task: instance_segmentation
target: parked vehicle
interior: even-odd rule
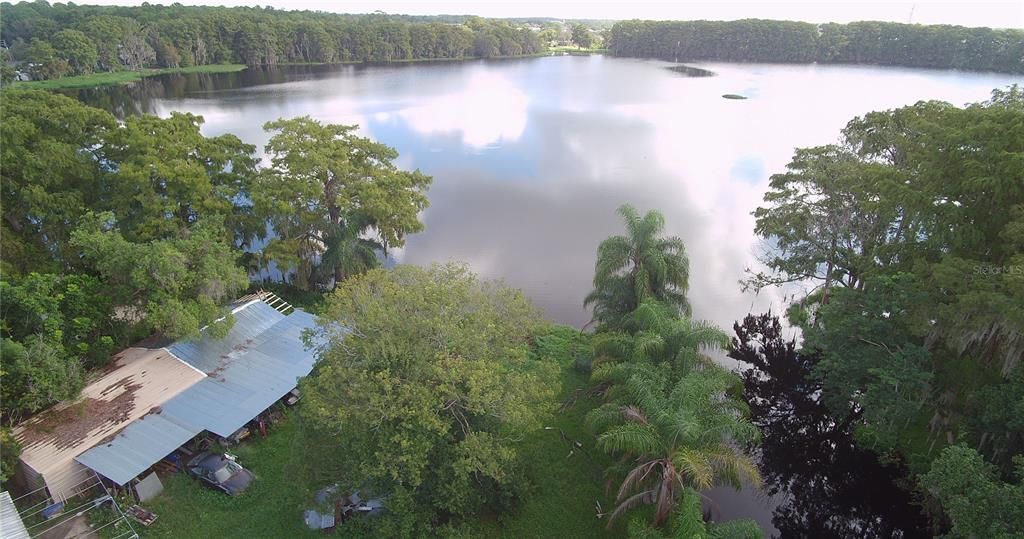
[[[232,456],[205,452],[191,459],[187,466],[188,472],[206,486],[223,492],[231,496],[237,495],[246,489],[255,478],[254,474],[240,466]]]
[[[380,498],[364,499],[358,491],[353,491],[349,494],[345,494],[339,484],[333,484],[317,492],[314,497],[317,507],[304,511],[304,521],[309,528],[315,530],[330,530],[357,515],[376,515],[385,511],[384,499]]]

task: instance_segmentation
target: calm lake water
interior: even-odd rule
[[[325,122],[359,124],[361,133],[397,148],[400,167],[417,168],[434,177],[423,233],[414,235],[394,255],[399,262],[418,264],[456,260],[468,262],[478,274],[521,288],[554,320],[579,326],[589,320],[581,301],[589,290],[597,244],[623,229],[614,209],[624,203],[665,213],[668,232],[684,239],[691,261],[690,297],[695,314],[727,329],[749,312],[782,311],[784,292],[742,293],[738,282],[765,246],[753,236],[753,211],[761,201],[771,174],[783,171],[795,148],[836,142],[841,128],[854,116],[936,98],[959,105],[986,99],[992,89],[1021,81],[1009,75],[876,67],[697,63],[717,76],[695,77],[667,69],[667,61],[565,56],[514,60],[374,66],[295,66],[230,74],[174,76],[148,79],[131,86],[78,92],[82,99],[120,114],[188,111],[205,117],[205,134],[233,133],[262,149],[268,138],[261,124],[278,118],[308,115]],[[771,521],[778,503],[752,491],[715,490],[712,494],[721,518],[748,517],[777,532]],[[748,96],[746,100],[723,100],[723,93]]]

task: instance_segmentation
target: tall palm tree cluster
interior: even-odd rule
[[[748,420],[749,410],[739,396],[742,387],[739,378],[709,359],[708,351],[728,347],[729,337],[709,322],[691,320],[686,294],[689,271],[684,246],[679,238],[661,238],[665,217],[653,210],[642,217],[629,205],[619,208],[629,235],[612,237],[601,243],[595,268],[594,289],[584,303],[592,306],[598,329],[592,338],[595,352],[591,378],[607,401],[587,415],[588,426],[597,434],[597,446],[618,459],[608,471],[612,478],[621,478],[614,508],[609,516],[609,528],[626,512],[642,505],[654,505],[653,528],[634,521],[630,526],[631,536],[662,537],[660,529],[670,522],[673,537],[762,537],[759,527],[749,520],[710,525],[703,520],[700,492],[718,485],[760,484],[760,477],[754,462],[740,449],[757,440],[760,431]]]

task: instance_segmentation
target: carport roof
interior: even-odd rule
[[[303,333],[315,327],[315,317],[297,308],[288,315],[283,315],[262,301],[256,300],[237,308],[234,313],[235,324],[224,339],[214,339],[206,335],[197,340],[177,342],[167,347],[168,352],[206,375],[147,415],[129,425],[109,440],[81,454],[76,460],[108,478],[122,485],[204,430],[226,437],[232,434],[295,387],[299,378],[310,373],[315,362],[315,349],[304,344]]]

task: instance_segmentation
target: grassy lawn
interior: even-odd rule
[[[141,71],[125,71],[98,73],[47,80],[11,82],[9,86],[15,88],[57,89],[68,88],[83,88],[130,83],[138,81],[145,77],[167,74],[210,73],[236,72],[246,69],[246,65],[236,64],[216,64],[179,68],[153,69]]]
[[[606,53],[608,49],[604,48],[584,48],[577,46],[556,46],[547,48],[547,53],[552,54],[588,55],[593,54],[601,54]]]
[[[493,520],[483,520],[477,528],[481,537],[533,538],[624,537],[624,518],[611,533],[605,528],[606,520],[596,518],[596,504],[599,500],[605,512],[611,507],[612,499],[603,492],[604,470],[610,463],[609,458],[594,445],[594,438],[582,423],[586,413],[596,405],[597,401],[581,399],[571,408],[556,415],[549,429],[533,433],[524,444],[524,454],[535,489],[516,513]],[[563,399],[577,389],[586,386],[588,377],[577,373],[567,364],[562,371]],[[583,447],[572,449],[569,442],[562,439],[561,432],[566,438],[580,442]]]
[[[298,447],[297,422],[292,416],[273,426],[267,439],[251,439],[232,450],[241,464],[258,475],[256,481],[240,496],[230,497],[202,486],[195,480],[182,473],[176,474],[165,481],[165,492],[144,506],[160,515],[150,528],[135,527],[143,537],[166,537],[170,538],[193,537],[315,537],[319,535],[307,529],[302,521],[302,511],[311,505],[314,489],[303,478],[303,467],[298,459],[301,454]]]
[[[259,477],[244,495],[232,498],[205,488],[184,474],[177,474],[165,480],[165,492],[144,506],[160,515],[150,528],[136,527],[143,537],[221,537],[225,538],[314,537],[322,536],[307,529],[302,520],[302,511],[311,506],[314,492],[323,485],[315,484],[302,460],[302,438],[293,409],[284,420],[274,426],[267,439],[253,438],[232,451],[243,465]],[[580,400],[575,406],[555,416],[548,429],[536,432],[527,438],[523,449],[534,488],[523,506],[516,513],[481,519],[471,530],[478,537],[535,538],[622,537],[624,524],[612,532],[605,531],[606,521],[596,518],[595,505],[598,500],[607,511],[612,501],[603,492],[603,471],[609,461],[594,445],[594,439],[583,425],[583,417],[596,402]],[[562,369],[563,398],[585,384],[587,379],[567,365]],[[563,431],[567,439],[579,441],[583,446],[570,451],[570,443],[562,438]]]

